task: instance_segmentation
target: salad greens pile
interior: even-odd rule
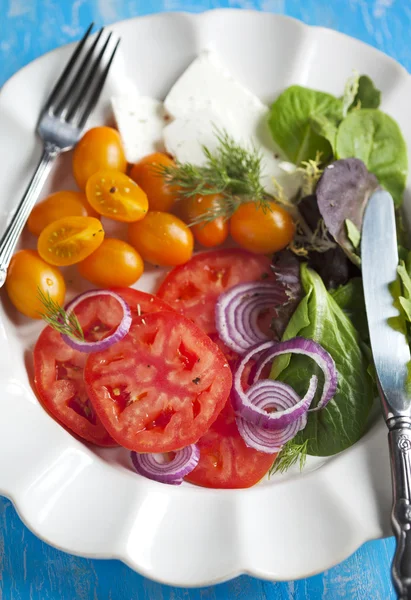
[[[307,426],[284,446],[272,468],[272,472],[284,471],[297,462],[303,467],[306,455],[327,456],[337,453],[355,443],[365,432],[376,393],[361,277],[361,231],[364,212],[370,196],[380,185],[392,194],[398,214],[398,228],[402,229],[400,211],[408,169],[407,148],[398,124],[388,115],[379,109],[381,94],[368,76],[355,74],[348,80],[341,98],[296,85],[285,90],[271,107],[269,122],[272,137],[288,160],[294,163],[307,174],[315,168],[317,175],[308,187],[303,185],[297,197],[291,200],[292,209],[297,217],[297,232],[294,245],[284,253],[293,251],[300,261],[298,266],[302,288],[299,302],[280,339],[287,340],[298,336],[316,341],[333,356],[339,375],[337,394],[323,410],[309,413]],[[321,370],[305,355],[284,355],[274,361],[270,377],[286,382],[302,396],[307,388],[307,372],[316,374],[321,382]],[[400,310],[397,326],[411,339],[411,253],[401,246],[397,281],[393,283],[393,300]]]

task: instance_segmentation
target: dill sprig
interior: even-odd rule
[[[229,219],[242,202],[255,202],[263,211],[270,210],[269,201],[273,199],[267,193],[260,182],[262,167],[262,157],[255,147],[246,148],[238,144],[227,132],[214,129],[218,144],[214,153],[204,145],[203,150],[206,159],[204,166],[197,166],[190,163],[177,162],[175,166],[159,166],[158,171],[167,181],[171,185],[177,186],[182,197],[190,198],[199,195],[211,195],[218,194],[224,197],[220,203],[216,203],[213,209],[200,216],[193,224],[204,222],[209,222],[219,217]]]
[[[60,333],[68,336],[74,339],[84,341],[84,334],[81,326],[76,316],[73,312],[68,315],[64,308],[52,299],[48,291],[47,291],[46,295],[39,287],[38,292],[38,297],[44,307],[44,312],[39,312],[42,319],[46,322],[54,329]]]
[[[298,462],[299,464],[300,471],[304,468],[307,456],[308,439],[301,444],[296,443],[294,440],[291,440],[285,444],[277,457],[269,471],[270,476],[277,472],[284,473],[292,466]]]

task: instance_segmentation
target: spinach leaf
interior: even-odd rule
[[[323,162],[332,155],[332,149],[328,140],[317,133],[311,119],[317,119],[322,116],[338,121],[342,119],[342,105],[340,100],[329,94],[317,91],[294,84],[285,90],[272,105],[269,117],[269,125],[273,139],[278,145],[290,161],[298,165],[305,161],[315,159],[317,152],[321,152]]]
[[[338,127],[340,119],[335,118],[333,119],[322,114],[310,118],[310,123],[311,127],[315,134],[328,140],[332,150],[332,153],[335,154],[336,148],[336,142]]]
[[[355,108],[359,104],[362,109],[370,108],[371,109],[376,109],[379,107],[381,100],[381,91],[375,87],[371,78],[365,75],[361,75],[358,81],[358,89],[351,108]]]
[[[376,109],[364,109],[351,112],[341,123],[337,131],[336,150],[337,157],[341,159],[354,157],[362,160],[370,172],[374,173],[383,187],[391,193],[397,207],[401,204],[406,182],[408,165],[406,144],[397,123],[388,115]]]
[[[296,310],[285,332],[283,339],[289,339],[297,335],[317,341],[331,354],[335,361],[339,376],[337,392],[333,400],[321,411],[309,414],[306,428],[298,434],[294,440],[296,444],[302,444],[307,440],[307,450],[310,455],[328,456],[344,450],[353,444],[363,435],[374,397],[372,380],[367,372],[368,362],[360,347],[360,337],[353,325],[334,299],[327,291],[319,275],[302,264],[301,271],[301,278],[306,295]],[[318,374],[320,387],[323,381],[322,373],[312,360],[300,355],[289,357],[281,357],[273,363],[271,378],[277,378],[289,384],[301,395],[305,394],[310,376],[314,373]]]

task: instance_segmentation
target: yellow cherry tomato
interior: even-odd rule
[[[231,218],[230,223],[230,232],[233,239],[242,247],[252,252],[259,254],[266,254],[279,251],[286,247],[293,239],[295,232],[295,225],[289,213],[282,207],[272,201],[269,206],[265,211],[252,202],[243,204],[238,208]]]
[[[89,203],[99,214],[117,221],[128,222],[132,222],[140,220],[145,216],[148,210],[148,201],[145,192],[131,179],[126,175],[120,172],[103,170],[98,172],[91,176],[86,185],[86,194]]]
[[[120,135],[117,130],[109,127],[95,127],[85,133],[75,148],[73,154],[73,175],[80,189],[85,189],[88,179],[96,172],[103,169],[111,169],[122,172],[126,172],[127,164],[122,144]]]
[[[79,264],[77,268],[81,276],[97,286],[109,288],[110,287],[127,287],[132,285],[139,279],[143,272],[144,266],[143,260],[136,250],[129,244],[121,240],[112,238],[106,238],[95,252],[94,252]]]
[[[50,195],[34,207],[28,219],[27,223],[29,231],[34,235],[39,236],[42,230],[52,222],[64,217],[73,216],[96,216],[97,214],[88,203],[84,193],[76,191],[59,191]]]
[[[215,247],[220,245],[225,241],[228,236],[228,222],[221,217],[217,218],[209,222],[200,223],[192,226],[191,228],[195,238],[200,244],[206,247]],[[220,195],[214,194],[215,195],[197,196],[190,200],[187,207],[188,219],[190,223],[217,209],[220,203],[224,202],[224,198]]]
[[[51,299],[60,305],[64,304],[65,293],[66,289],[64,280],[62,275],[58,269],[43,261],[37,252],[33,250],[21,250],[12,257],[8,271],[6,282],[6,289],[9,297],[13,305],[22,313],[30,318],[39,319],[44,311],[44,306],[39,298],[39,292],[42,292],[46,297],[49,293]]]
[[[130,173],[130,177],[142,188],[147,195],[150,210],[168,212],[172,207],[179,196],[177,188],[167,183],[162,175],[157,171],[161,167],[175,166],[175,162],[167,155],[163,153],[154,153],[145,157],[133,166]]]
[[[150,211],[142,221],[130,224],[128,231],[129,241],[145,260],[156,265],[173,266],[185,263],[190,259],[192,255],[194,242],[192,233],[185,223],[174,215],[168,213],[155,211]]]
[[[97,218],[89,217],[73,216],[75,217],[66,217],[53,222],[44,229],[40,235],[38,241],[38,251],[41,257],[49,263],[58,266],[68,266],[79,262],[83,260],[98,248],[104,239],[104,231],[101,223]]]

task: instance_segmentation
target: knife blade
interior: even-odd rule
[[[383,409],[386,420],[396,416],[411,417],[411,400],[405,392],[405,384],[408,374],[407,365],[411,359],[410,350],[405,335],[393,327],[393,321],[400,313],[394,306],[394,301],[389,287],[397,278],[398,254],[394,205],[391,195],[383,190],[377,190],[371,197],[368,203],[364,218],[361,243],[362,274],[366,309],[372,352],[378,377],[383,393]]]
[[[361,242],[361,259],[364,293],[371,345],[378,380],[383,412],[389,430],[388,434],[393,490],[393,506],[391,516],[392,527],[397,541],[392,567],[392,577],[398,596],[402,600],[411,600],[411,399],[407,394],[405,385],[408,373],[407,366],[410,360],[410,350],[404,333],[394,328],[392,321],[400,314],[394,303],[389,285],[397,278],[398,255],[394,205],[391,195],[387,191],[377,190],[371,197],[367,206],[364,218]]]

